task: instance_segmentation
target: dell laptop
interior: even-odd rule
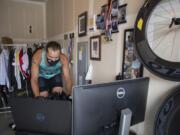
[[[21,97],[15,97],[10,99],[10,101],[12,109],[12,113],[16,127],[17,131],[19,131],[31,133],[40,133],[44,135],[70,135],[71,133],[71,120],[72,108],[71,101],[65,100],[50,100],[46,99],[42,100],[43,99],[37,99]]]

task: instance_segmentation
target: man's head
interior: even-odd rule
[[[46,52],[47,56],[46,54],[48,64],[51,66],[55,65],[59,60],[61,51],[61,47],[60,44],[54,41],[52,41],[48,43],[46,47]]]

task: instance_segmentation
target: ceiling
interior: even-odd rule
[[[31,1],[42,2],[47,2],[49,0],[29,0],[27,1]]]
[[[12,1],[25,2],[29,2],[27,1],[32,2],[40,2],[44,3],[48,1],[49,0],[14,0]]]

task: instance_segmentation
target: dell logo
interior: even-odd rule
[[[120,99],[124,98],[125,94],[126,94],[125,89],[121,87],[122,88],[118,88],[117,91],[117,98]]]
[[[43,122],[45,119],[45,115],[42,113],[38,113],[36,114],[36,118],[39,122]]]

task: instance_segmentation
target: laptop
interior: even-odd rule
[[[46,134],[57,135],[70,135],[71,133],[71,127],[72,109],[72,105],[71,101],[65,100],[50,100],[46,99],[42,100],[43,99],[37,99],[21,97],[14,97],[10,99],[10,100],[12,112],[17,131],[24,131],[32,133],[40,133],[46,135]]]

